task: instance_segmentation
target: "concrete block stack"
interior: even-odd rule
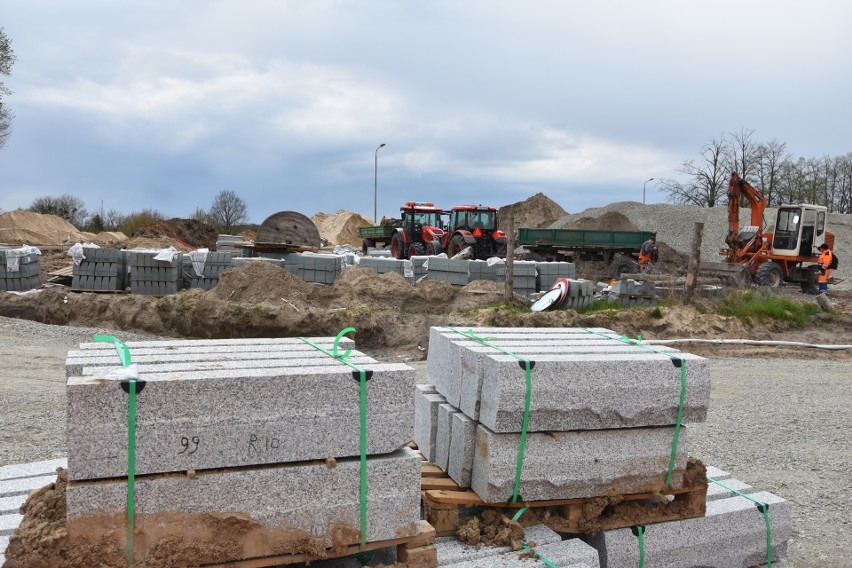
[[[410,258],[412,265],[412,270],[413,274],[412,278],[412,282],[416,282],[427,275],[427,260],[431,257],[427,256],[414,256]]]
[[[528,430],[519,492],[524,500],[534,501],[636,493],[663,490],[673,445],[681,386],[680,358],[685,361],[687,384],[683,412],[683,423],[704,421],[710,394],[709,369],[703,358],[669,349],[652,351],[620,341],[618,335],[607,329],[551,328],[476,328],[471,331],[491,344],[534,362]],[[423,453],[462,487],[470,487],[485,502],[503,502],[512,497],[523,421],[526,386],[525,371],[519,359],[447,328],[431,328],[426,384],[415,390],[415,440]],[[675,458],[671,487],[682,487],[688,448],[686,428],[682,428]]]
[[[595,285],[593,281],[581,279],[568,279],[569,285],[568,294],[562,306],[572,309],[580,310],[589,308],[592,304],[594,300]]]
[[[678,567],[707,566],[766,566],[767,550],[767,527],[763,511],[753,499],[767,506],[771,538],[770,550],[772,566],[780,566],[786,556],[788,542],[793,531],[788,502],[772,493],[761,491],[733,478],[725,472],[708,467],[708,476],[721,482],[725,487],[711,482],[708,488],[706,513],[704,517],[645,525],[643,533],[645,565]],[[624,528],[604,531],[587,540],[598,552],[602,568],[638,565],[640,553],[635,529]],[[731,488],[749,497],[737,495]]]
[[[464,286],[470,282],[469,260],[450,259],[438,256],[434,256],[429,258],[427,266],[427,275],[430,280],[445,281],[456,286]]]
[[[469,277],[469,281],[481,280],[494,281],[496,278],[496,272],[494,266],[490,266],[487,261],[481,260],[468,260]]]
[[[230,253],[234,256],[238,256],[242,253],[242,248],[235,247],[235,243],[242,242],[245,240],[243,237],[235,235],[220,234],[217,236],[216,249],[217,252],[225,252]]]
[[[284,269],[307,282],[333,284],[337,276],[344,267],[344,259],[341,255],[304,253],[290,253],[285,255]]]
[[[283,339],[132,342],[128,345],[144,386],[136,397],[135,486],[135,557],[138,562],[154,550],[158,539],[173,537],[193,541],[203,555],[207,547],[235,551],[235,560],[242,555],[263,556],[286,553],[281,543],[307,542],[326,547],[356,544],[360,541],[360,373],[296,338]],[[93,343],[69,353],[67,361],[68,471],[67,511],[69,538],[83,542],[93,534],[114,535],[118,546],[123,545],[127,482],[128,396],[117,381],[104,380],[115,374],[117,358],[111,344]],[[411,396],[415,382],[414,370],[403,364],[382,364],[353,349],[347,361],[369,371],[366,399],[366,488],[367,541],[380,541],[413,536],[419,533],[420,456],[404,445],[412,438],[414,418]],[[312,338],[313,342],[330,351],[333,338]],[[340,342],[340,351],[354,347],[350,339]],[[235,519],[241,519],[240,530],[232,530]]]
[[[611,303],[617,303],[624,307],[635,306],[651,306],[656,305],[658,299],[658,295],[655,281],[640,281],[628,278],[625,278],[613,284],[606,300]]]
[[[107,248],[83,247],[84,257],[79,264],[73,264],[72,290],[108,291],[124,290],[127,285],[127,273],[126,254],[124,250]]]
[[[155,258],[161,251],[157,250],[137,249],[126,250],[126,260],[130,270],[130,285],[132,293],[136,294],[160,296],[177,293],[182,287],[183,254],[178,252],[174,254],[170,260],[159,260]]]
[[[189,262],[188,270],[189,278],[189,286],[192,288],[199,288],[207,290],[211,289],[218,285],[220,274],[226,270],[233,267],[232,253],[228,252],[209,252],[201,259],[193,260],[193,253],[184,256],[184,263]],[[196,268],[200,269],[201,275],[199,275]]]
[[[563,278],[572,279],[576,279],[576,271],[575,264],[570,262],[536,262],[536,269],[538,278],[537,283],[537,291],[546,291],[551,289],[557,279]]]
[[[40,287],[42,283],[40,275],[40,251],[32,247],[22,247],[20,248],[0,248],[0,291],[24,291]]]
[[[365,255],[369,257],[382,258],[393,258],[391,251],[385,248],[377,248],[369,247],[367,250],[367,255]]]
[[[536,268],[536,262],[530,261],[513,261],[513,283],[514,291],[519,294],[527,297],[538,291],[537,275]],[[505,263],[499,263],[493,266],[495,273],[495,279],[501,282],[505,282],[507,268]]]
[[[406,260],[392,258],[372,257],[364,257],[359,259],[359,266],[373,270],[378,274],[382,274],[390,272],[394,272],[404,276],[406,271]]]
[[[253,262],[267,262],[273,264],[282,268],[285,266],[285,262],[283,259],[279,259],[264,257],[233,257],[232,262],[233,266],[237,268],[241,267]]]

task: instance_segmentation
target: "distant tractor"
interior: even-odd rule
[[[407,259],[414,256],[440,253],[442,249],[441,240],[445,237],[441,222],[442,210],[435,207],[433,203],[419,202],[408,202],[400,208],[400,219],[390,219],[377,226],[364,227],[358,230],[362,240],[362,250],[365,255],[368,249],[389,243],[389,247],[393,257],[399,259]]]
[[[497,229],[498,223],[497,210],[492,207],[469,205],[455,206],[449,211],[444,213],[449,215],[449,221],[446,232],[443,236],[442,245],[443,250],[449,257],[453,257],[469,246],[472,250],[472,257],[476,259],[485,259],[496,256],[506,257],[507,237],[506,233]]]

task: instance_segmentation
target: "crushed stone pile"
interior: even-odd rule
[[[566,215],[565,210],[554,201],[541,192],[523,201],[501,207],[498,211],[499,228],[505,231],[509,210],[513,215],[514,227],[540,228],[549,226]]]
[[[338,245],[348,244],[357,248],[361,248],[362,242],[358,229],[374,224],[369,219],[357,213],[344,210],[340,210],[333,214],[319,212],[311,218],[319,231],[321,237],[330,243]]]
[[[117,245],[127,239],[125,234],[117,232],[110,232],[92,233],[79,230],[66,220],[54,215],[41,214],[25,210],[17,210],[0,214],[0,243],[15,245],[27,244],[33,246],[46,246],[82,242],[90,242],[103,246]]]
[[[658,239],[687,257],[691,248],[694,223],[704,222],[704,230],[701,251],[702,261],[722,261],[718,251],[726,246],[724,240],[728,230],[728,213],[726,207],[707,208],[689,205],[655,204],[646,205],[636,202],[617,202],[598,208],[591,208],[575,214],[567,214],[552,224],[549,228],[572,228],[573,224],[585,218],[601,218],[605,215],[617,213],[625,217],[640,231],[657,231]],[[852,214],[828,213],[829,230],[836,236],[835,249],[842,261],[845,250],[852,251]],[[838,281],[834,286],[839,290],[852,290],[852,263],[843,262],[833,276]],[[777,208],[767,208],[765,215],[767,230],[772,231]],[[749,220],[750,214],[748,209],[740,209],[740,220]],[[849,252],[845,256],[852,258]]]

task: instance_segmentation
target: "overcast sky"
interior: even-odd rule
[[[347,209],[373,215],[375,151],[378,145],[378,213],[392,215],[405,200],[430,200],[443,207],[466,203],[504,205],[543,192],[571,212],[616,201],[641,200],[644,180],[675,176],[675,169],[712,138],[749,128],[758,142],[783,141],[795,156],[841,155],[851,151],[852,2],[801,0],[687,2],[682,0],[382,1],[229,1],[1,0],[0,21],[18,57],[11,76],[1,78],[15,94],[5,99],[15,115],[13,134],[0,154],[0,209],[27,207],[36,196],[70,193],[81,197],[90,209],[136,210],[150,206],[169,216],[188,216],[199,206],[208,208],[218,191],[231,188],[246,200],[254,223],[281,209],[309,214]],[[648,183],[648,202],[664,201],[654,181]]]

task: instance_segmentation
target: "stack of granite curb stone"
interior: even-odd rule
[[[181,289],[183,277],[182,273],[183,259],[183,254],[178,252],[173,253],[168,260],[159,260],[155,257],[164,254],[162,250],[132,249],[126,251],[127,263],[130,269],[130,285],[132,293],[136,294],[162,296],[176,293]]]
[[[652,351],[622,342],[617,334],[607,329],[478,328],[467,331],[488,345],[451,328],[432,328],[426,378],[439,396],[427,398],[428,385],[417,389],[415,441],[425,449],[424,453],[462,487],[471,487],[483,501],[497,503],[512,497],[523,421],[526,386],[525,371],[518,356],[534,361],[528,431],[519,492],[524,501],[566,499],[661,490],[666,477],[673,446],[681,385],[681,372],[675,361],[686,360],[687,383],[682,422],[704,421],[709,400],[709,374],[705,359],[669,349]],[[681,488],[687,460],[687,436],[685,428],[681,429],[670,486]],[[675,360],[665,352],[677,353]]]
[[[83,247],[83,257],[78,264],[73,264],[72,289],[86,291],[117,291],[125,289],[127,280],[127,268],[125,250],[112,248]]]
[[[136,397],[135,485],[136,537],[135,558],[145,559],[160,538],[188,539],[200,547],[222,539],[221,531],[235,515],[242,519],[242,529],[228,536],[234,549],[259,557],[298,551],[282,549],[281,543],[310,542],[324,548],[360,542],[360,373],[296,337],[291,339],[134,342],[128,343],[142,386]],[[91,343],[67,354],[68,469],[67,516],[71,540],[85,542],[89,535],[106,534],[123,543],[128,475],[128,385],[110,379],[123,375],[111,343]],[[366,410],[367,540],[371,542],[414,536],[420,531],[419,504],[420,457],[404,445],[412,439],[414,370],[404,364],[383,364],[353,349],[347,361],[368,371]],[[315,338],[310,341],[331,352],[333,338]],[[354,345],[344,338],[338,346],[341,353]]]
[[[419,384],[415,393],[415,440],[426,458],[440,467],[461,487],[471,487],[484,502],[499,503],[512,499],[524,412],[526,384],[526,360],[532,361],[529,424],[518,498],[528,501],[547,500],[660,491],[672,450],[681,383],[681,369],[672,362],[681,359],[687,367],[682,423],[705,421],[709,400],[710,377],[706,359],[656,345],[651,351],[602,328],[431,328],[426,384]],[[730,489],[741,491],[766,504],[773,537],[771,548],[773,566],[781,566],[792,530],[787,501],[768,492],[759,492],[715,468],[708,468],[708,476],[728,486],[709,484],[705,517],[646,525],[644,535],[646,567],[750,567],[765,562],[767,547],[763,509]],[[634,529],[608,530],[585,539],[598,550],[601,568],[638,565],[640,552]],[[687,434],[685,426],[680,432],[671,487],[681,488],[687,452]]]
[[[40,275],[40,251],[33,247],[24,247],[18,248],[8,248],[0,247],[0,291],[25,291],[40,287],[42,283]]]

